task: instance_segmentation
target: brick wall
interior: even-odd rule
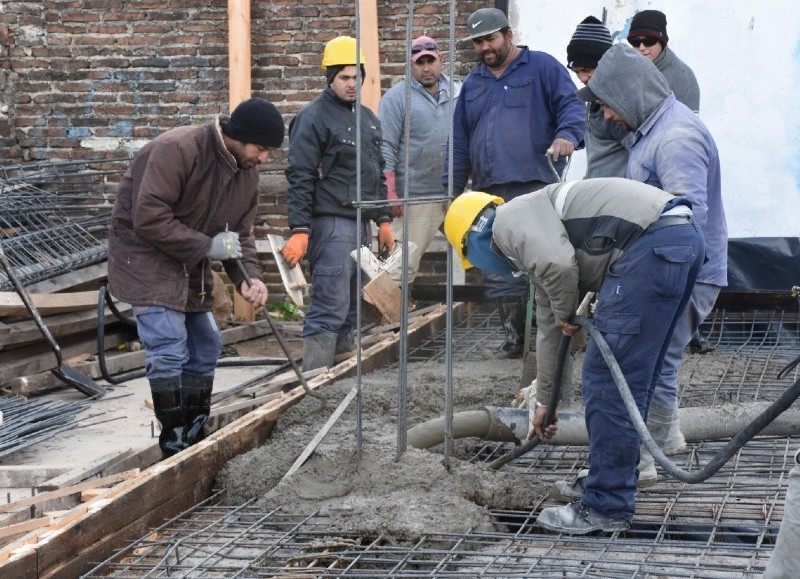
[[[127,157],[156,135],[175,126],[208,122],[215,114],[228,112],[227,0],[68,0],[0,1],[0,6],[0,165],[38,161]],[[320,64],[324,44],[336,35],[355,34],[355,0],[315,0],[309,3],[292,0],[252,0],[251,11],[252,93],[274,102],[288,122],[301,107],[317,96],[325,84]],[[408,1],[377,1],[383,89],[387,89],[404,75]],[[265,169],[259,232],[282,232],[285,225],[285,188],[280,186],[286,149],[275,154]],[[439,40],[445,60],[449,58],[449,0],[414,2],[413,36],[425,33]],[[470,42],[456,41],[456,77],[462,77],[476,64]],[[455,38],[465,37],[465,20],[471,12],[494,2],[458,1]]]

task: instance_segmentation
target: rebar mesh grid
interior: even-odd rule
[[[408,546],[391,545],[382,537],[332,536],[323,513],[301,518],[280,510],[265,512],[249,504],[234,508],[216,506],[217,497],[176,518],[94,568],[85,577],[483,577],[721,578],[761,576],[769,559],[783,514],[788,471],[800,437],[758,437],[741,449],[722,469],[704,483],[690,485],[669,478],[637,493],[637,514],[629,531],[576,537],[549,533],[534,524],[540,509],[557,503],[542,499],[525,511],[493,511],[499,531],[491,533],[431,534]],[[746,313],[715,312],[703,328],[716,348],[716,355],[731,361],[714,380],[691,379],[684,386],[684,403],[720,404],[731,401],[772,400],[797,377],[797,372],[780,382],[774,375],[800,353],[796,313],[758,311]],[[506,466],[545,483],[572,477],[588,463],[587,447],[552,447],[543,445]],[[498,339],[500,329],[491,322],[492,312],[478,309],[454,328],[454,359]],[[699,442],[672,459],[683,468],[697,468],[724,447],[724,442]],[[490,462],[511,450],[509,444],[475,443],[472,460]],[[417,350],[436,360],[438,337]]]
[[[114,200],[114,181],[122,171],[120,159],[98,160],[46,163],[0,167],[0,246],[23,284],[35,283],[83,267],[104,261],[107,255],[106,233]],[[14,289],[4,272],[0,272],[0,292]]]

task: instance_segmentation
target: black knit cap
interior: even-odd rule
[[[329,87],[335,78],[347,65],[329,65],[325,71],[326,80]],[[363,83],[366,77],[366,71],[364,65],[360,65],[361,71],[361,78]]]
[[[665,14],[657,10],[643,10],[635,15],[631,21],[630,30],[628,34],[628,40],[637,37],[651,37],[656,38],[663,48],[667,44],[669,39],[667,33],[667,22]]]
[[[601,57],[612,45],[612,39],[609,29],[603,25],[601,21],[593,16],[588,16],[577,27],[567,47],[567,67],[571,69],[575,67],[596,68]]]
[[[259,145],[264,147],[277,148],[282,146],[285,130],[283,119],[277,109],[272,103],[260,98],[251,98],[242,102],[234,109],[229,120],[222,127],[222,132],[229,137],[240,142]]]

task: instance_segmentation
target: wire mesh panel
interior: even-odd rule
[[[384,536],[356,536],[331,532],[328,518],[322,512],[307,516],[290,515],[283,508],[265,512],[250,503],[236,507],[218,506],[219,495],[155,530],[91,570],[85,577],[487,577],[718,578],[761,576],[769,559],[783,514],[788,471],[800,438],[761,436],[749,442],[710,479],[692,486],[662,475],[658,485],[637,492],[637,513],[628,531],[576,537],[552,533],[534,525],[540,509],[557,503],[545,497],[524,510],[493,511],[497,532],[431,533],[408,545],[396,545]],[[797,376],[776,380],[776,373],[800,352],[797,340],[797,314],[783,312],[715,313],[704,327],[714,346],[715,373],[687,371],[682,402],[712,405],[733,401],[773,401]],[[539,483],[571,478],[588,463],[588,448],[542,446],[504,467],[529,475]],[[477,309],[454,328],[455,355],[468,355],[497,337],[500,328],[492,322],[492,311]],[[672,458],[685,470],[705,464],[725,445],[722,441],[690,443],[686,451]],[[490,462],[509,451],[511,444],[477,442],[470,446],[471,460]],[[420,348],[419,355],[434,359],[445,346],[438,336]],[[710,365],[708,356],[692,356],[689,363]]]
[[[104,261],[107,256],[106,234],[113,204],[115,184],[124,168],[123,159],[99,160],[18,165],[0,168],[0,246],[23,284],[35,283],[73,270]],[[11,291],[13,286],[4,272],[0,271],[0,291]]]

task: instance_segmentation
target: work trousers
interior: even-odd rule
[[[527,302],[530,283],[526,275],[506,274],[483,272],[484,297],[488,300],[493,300],[499,298],[520,297]],[[506,203],[521,195],[539,190],[549,184],[542,181],[531,181],[524,183],[511,183],[496,185],[486,188],[485,192],[502,197]]]
[[[704,254],[703,234],[694,223],[658,228],[658,222],[646,230],[608,270],[597,296],[597,305],[594,316],[596,327],[606,340],[626,380],[641,415],[646,421],[648,406],[673,329],[689,297]],[[632,520],[635,508],[634,498],[638,476],[640,438],[632,423],[612,375],[593,339],[588,345],[585,357],[582,380],[591,461],[583,502],[603,514],[615,519]]]
[[[313,218],[312,227],[307,256],[310,268],[312,291],[309,309],[304,318],[303,338],[325,332],[334,332],[342,339],[357,323],[357,306],[360,293],[357,283],[357,272],[358,264],[350,255],[358,246],[358,230],[356,220],[342,217],[322,216]],[[371,241],[368,222],[362,222],[361,244],[368,247]],[[362,273],[362,284],[367,281]]]
[[[403,235],[403,219],[407,219],[408,242],[414,244],[415,249],[408,254],[408,261],[407,278],[409,284],[413,282],[419,270],[419,266],[422,256],[427,250],[441,224],[443,223],[447,208],[443,202],[435,202],[423,204],[408,205],[405,211],[404,217],[393,221],[392,226],[394,236],[396,243],[402,243]],[[394,281],[401,284],[402,278],[402,264],[399,260],[388,272]]]
[[[133,307],[136,320],[139,337],[146,350],[145,368],[148,379],[154,379],[176,377],[186,373],[204,376],[213,376],[222,348],[222,335],[211,312],[194,313],[177,311],[160,306]]]
[[[677,409],[678,383],[678,369],[682,361],[685,351],[695,332],[710,313],[714,306],[720,291],[720,286],[697,282],[694,286],[689,300],[675,328],[666,353],[660,374],[658,378],[651,403],[659,407]]]

